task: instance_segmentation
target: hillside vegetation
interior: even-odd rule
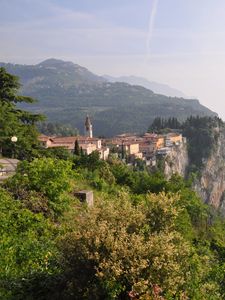
[[[5,299],[129,299],[129,293],[134,292],[142,299],[157,299],[157,295],[167,299],[222,299],[224,295],[225,223],[211,208],[205,205],[182,179],[175,176],[168,181],[160,174],[149,175],[146,171],[134,171],[117,161],[112,160],[108,163],[99,161],[97,156],[93,154],[88,157],[71,157],[66,160],[51,158],[34,159],[31,163],[24,162],[20,164],[16,175],[8,180],[1,189],[1,264],[1,293]],[[95,206],[89,208],[74,197],[73,192],[81,189],[91,189],[95,191]]]
[[[214,115],[216,114],[200,104],[198,100],[188,100],[181,98],[174,98],[156,94],[149,90],[141,86],[130,85],[122,82],[111,83],[80,66],[72,63],[54,59],[50,59],[36,65],[17,65],[0,63],[7,71],[20,77],[23,85],[20,93],[33,97],[39,101],[30,108],[34,112],[43,113],[48,117],[49,121],[69,124],[83,132],[83,121],[87,113],[93,118],[95,135],[101,135],[110,136],[124,132],[144,132],[155,117],[159,116],[166,118],[174,116],[182,120],[184,120],[191,115]],[[28,109],[28,106],[23,105],[22,107]]]

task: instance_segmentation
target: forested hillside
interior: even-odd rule
[[[185,119],[191,115],[217,115],[200,104],[198,100],[188,100],[181,98],[173,98],[157,94],[143,87],[120,82],[114,83],[108,82],[103,78],[92,73],[80,66],[72,63],[54,59],[50,59],[36,65],[17,65],[0,63],[0,66],[4,66],[9,72],[20,77],[23,85],[20,93],[33,97],[39,101],[29,109],[36,113],[43,113],[48,117],[49,121],[69,124],[83,132],[83,122],[87,113],[91,116],[93,121],[95,134],[109,136],[124,132],[144,132],[155,117],[160,116],[166,118],[175,116],[181,120]],[[24,104],[22,107],[28,109]]]

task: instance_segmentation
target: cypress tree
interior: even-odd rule
[[[79,144],[77,139],[75,142],[74,153],[75,155],[80,156],[80,149]]]

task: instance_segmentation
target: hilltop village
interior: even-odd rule
[[[98,138],[93,136],[93,126],[89,116],[87,115],[84,125],[85,136],[73,136],[67,137],[49,136],[43,135],[39,136],[39,141],[44,148],[55,148],[59,147],[67,149],[69,152],[74,153],[76,142],[78,144],[83,153],[88,155],[97,150],[101,159],[106,160],[108,159],[110,153],[115,156],[120,158],[130,164],[134,164],[137,159],[144,161],[146,165],[153,166],[156,164],[156,156],[165,156],[186,143],[186,139],[178,132],[171,132],[166,134],[146,133],[143,135],[128,133],[121,134],[111,138]]]

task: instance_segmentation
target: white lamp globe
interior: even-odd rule
[[[17,142],[18,138],[16,136],[12,136],[11,139],[11,140],[13,143]]]

